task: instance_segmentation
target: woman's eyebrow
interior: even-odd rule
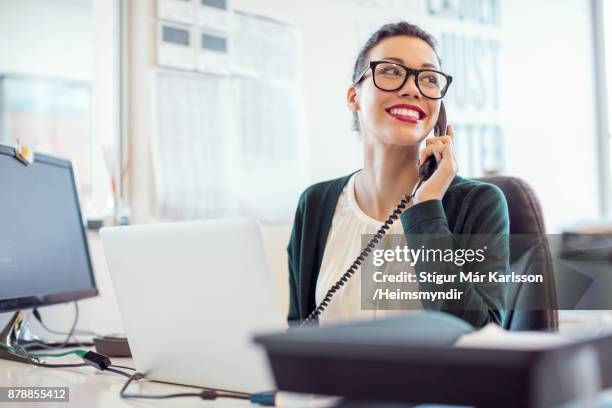
[[[401,64],[405,65],[404,61],[400,58],[394,57],[384,57],[386,58],[382,58],[382,60],[388,60],[400,63]],[[438,69],[438,67],[436,65],[428,63],[424,63],[420,66],[423,68],[429,68]]]

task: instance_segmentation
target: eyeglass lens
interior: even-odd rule
[[[402,85],[407,74],[406,70],[402,67],[392,63],[381,63],[376,66],[374,72],[374,81],[377,86],[384,90],[391,91],[398,90]],[[421,93],[425,96],[432,98],[440,98],[447,85],[447,78],[439,72],[427,70],[419,72],[417,81],[417,85]]]

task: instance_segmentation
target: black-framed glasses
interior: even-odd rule
[[[354,85],[358,84],[370,68],[373,74],[373,81],[376,87],[384,91],[396,91],[402,88],[412,74],[415,78],[415,82],[418,89],[422,95],[430,99],[440,99],[444,97],[453,79],[451,76],[439,71],[431,69],[413,69],[398,63],[383,61],[371,61],[360,73],[354,83]]]

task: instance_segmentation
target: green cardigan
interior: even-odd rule
[[[455,176],[442,200],[430,200],[419,203],[405,210],[400,217],[404,232],[407,238],[414,234],[494,234],[504,241],[496,255],[483,270],[509,271],[509,248],[508,244],[509,224],[507,205],[504,195],[497,186],[459,176]],[[290,295],[288,320],[291,325],[307,317],[314,309],[316,284],[328,236],[338,199],[351,174],[340,178],[315,184],[306,189],[299,198],[293,228],[288,246],[289,280]],[[443,304],[424,306],[445,311],[459,317],[476,327],[481,327],[491,321],[501,324],[506,301],[507,285],[477,285],[467,282],[463,297],[466,307],[461,310],[446,310]]]

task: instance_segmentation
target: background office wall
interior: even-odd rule
[[[0,0],[0,35],[2,39],[2,51],[0,55],[0,71],[5,72],[88,81],[92,79],[93,54],[91,29],[92,23],[91,1],[77,0],[51,1],[37,0]]]
[[[38,0],[0,0],[0,35],[3,40],[0,49],[0,73],[16,74],[53,79],[85,81],[92,83],[92,120],[91,127],[92,137],[98,144],[107,146],[115,143],[114,99],[113,42],[113,9],[114,1],[84,0],[56,0],[52,1]],[[109,187],[96,183],[99,188],[94,188],[94,201],[105,201]],[[106,170],[103,163],[96,162],[92,169],[97,179],[104,179]]]
[[[114,42],[117,34],[114,22],[114,1],[104,0],[0,0],[0,62],[0,74],[5,73],[29,75],[70,80],[91,81],[92,89],[92,120],[91,127],[92,137],[103,145],[115,144],[116,132],[115,71]],[[96,280],[101,296],[82,302],[80,326],[108,333],[122,331],[122,326],[97,234],[90,233],[89,238]],[[59,329],[69,328],[73,317],[72,305],[59,305],[43,309],[43,315],[50,326]],[[9,319],[8,314],[0,314],[0,327]],[[36,334],[47,335],[44,331],[36,327]],[[95,171],[106,173],[106,168],[96,167]],[[103,182],[107,181],[104,174],[98,173]]]
[[[505,73],[502,83],[507,140],[508,173],[522,177],[532,185],[542,201],[545,218],[549,232],[560,232],[562,228],[582,219],[594,219],[598,217],[598,200],[596,150],[595,84],[593,77],[594,51],[589,0],[559,2],[546,0],[531,4],[526,1],[504,2],[504,49],[502,64]]]

